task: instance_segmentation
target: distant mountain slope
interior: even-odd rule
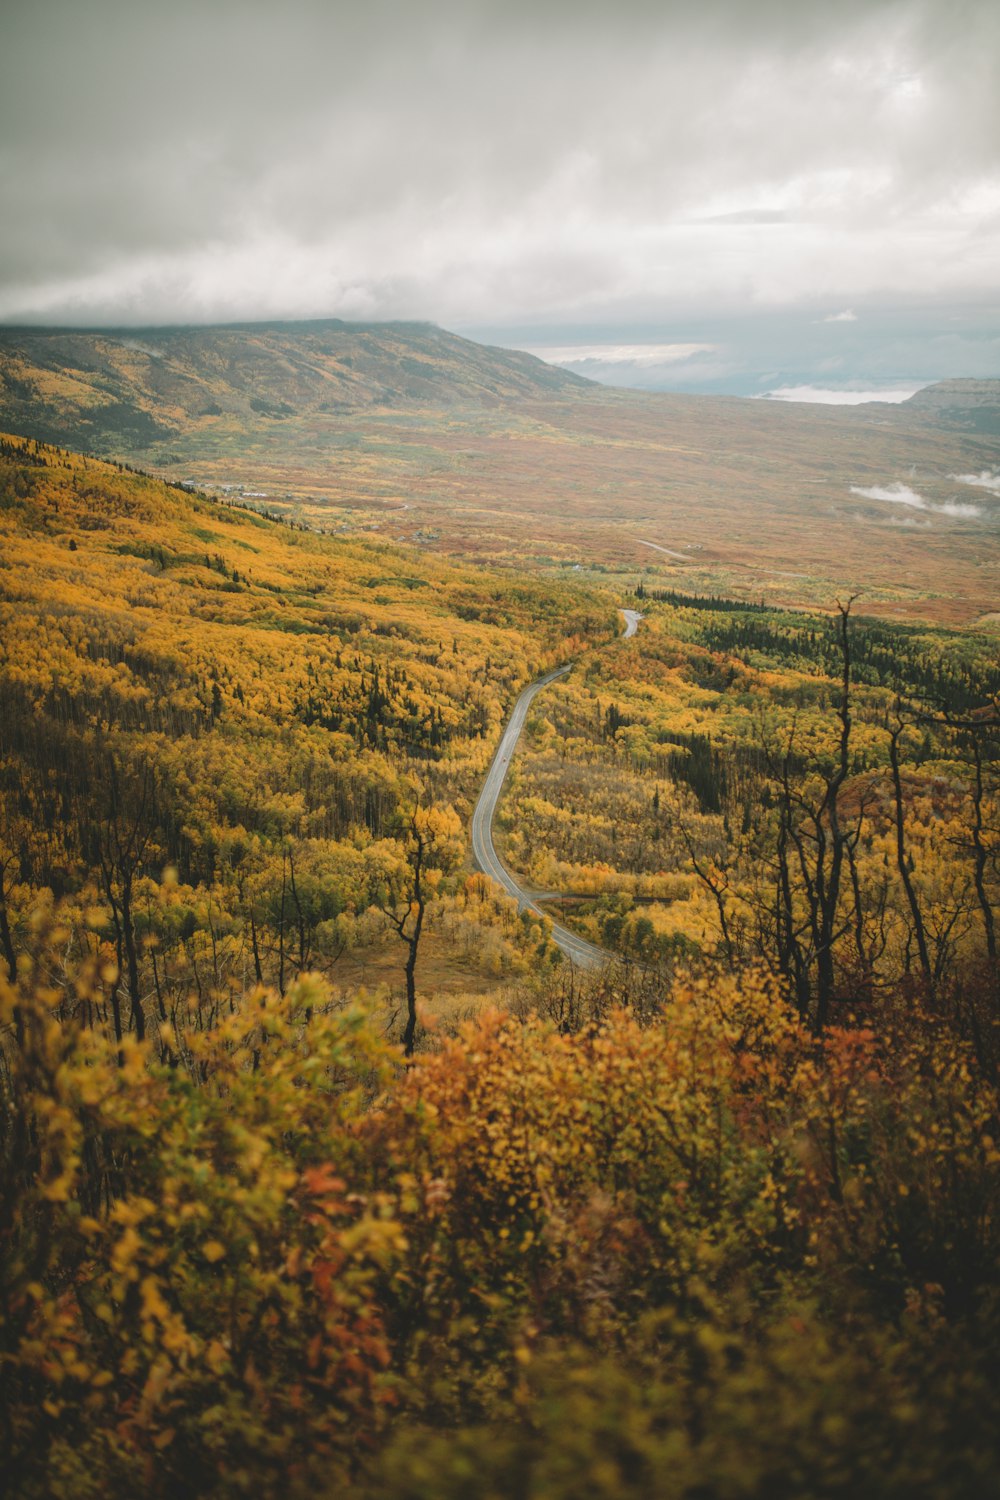
[[[924,388],[911,397],[905,405],[933,416],[939,422],[978,432],[1000,436],[1000,380],[970,379],[949,379]]]
[[[0,329],[0,428],[100,453],[135,452],[172,435],[201,431],[217,423],[258,426],[290,417],[358,410],[437,408],[478,403],[492,406],[589,387],[590,383],[524,353],[485,347],[423,322],[356,324],[326,321],[126,330]]]
[[[1000,505],[992,479],[1000,470],[1000,382],[950,381],[923,391],[911,403],[836,407],[681,394],[649,394],[591,384],[521,353],[483,347],[427,324],[352,324],[324,322],[119,331],[0,329],[0,428],[117,460],[230,497],[243,495],[317,529],[350,536],[368,532],[453,556],[561,570],[627,590],[638,578],[698,592],[820,606],[863,589],[869,610],[956,622],[995,617],[1000,559]]]

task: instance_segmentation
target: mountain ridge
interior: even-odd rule
[[[490,406],[589,388],[591,383],[525,353],[480,345],[428,323],[350,323],[334,320],[86,329],[16,326],[0,328],[0,424],[46,441],[108,453],[138,449],[196,425],[228,420],[238,422],[279,421],[291,415],[445,407],[474,404]]]

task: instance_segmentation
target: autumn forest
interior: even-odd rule
[[[803,585],[734,583],[736,550],[712,561],[610,548],[605,565],[572,566],[573,527],[594,525],[595,490],[560,512],[556,544],[540,563],[533,516],[504,512],[480,550],[467,543],[485,480],[477,457],[450,537],[367,524],[408,488],[374,395],[362,526],[316,500],[319,479],[283,502],[217,481],[240,433],[229,429],[192,478],[137,451],[142,423],[99,443],[104,458],[65,445],[66,413],[0,441],[0,1455],[12,1496],[345,1496],[363,1500],[771,1500],[858,1496],[961,1500],[996,1490],[1000,1313],[1000,659],[988,577],[933,597],[933,558],[908,595],[867,541]],[[538,402],[576,399],[513,362],[476,414],[420,416],[438,453],[504,411],[555,473],[564,442],[541,434]],[[469,826],[505,725],[526,686],[565,667],[531,702],[492,824],[497,853],[527,897],[520,901],[478,867]],[[949,579],[996,554],[992,517],[950,519]],[[883,441],[851,417],[828,452]],[[156,443],[184,447],[177,405],[166,405]],[[428,507],[442,503],[430,460],[413,493]],[[986,465],[997,442],[979,429],[965,467]],[[784,525],[777,499],[760,544],[764,563]],[[265,464],[279,413],[256,410]],[[587,460],[586,405],[573,436],[573,463]],[[965,437],[942,427],[942,473]],[[567,932],[601,956],[574,962]],[[50,368],[46,400],[70,400]]]

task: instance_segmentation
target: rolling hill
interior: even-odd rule
[[[222,495],[240,495],[315,528],[347,535],[369,533],[469,560],[521,565],[556,576],[565,570],[620,589],[637,583],[815,607],[860,590],[873,613],[954,623],[991,622],[1000,592],[999,381],[948,381],[898,406],[825,407],[728,397],[638,393],[594,385],[523,354],[480,346],[430,325],[321,322],[146,330],[0,329],[0,422],[7,430],[113,457]]]

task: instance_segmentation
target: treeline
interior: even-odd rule
[[[0,460],[6,460],[17,464],[35,467],[47,467],[41,443],[35,440],[20,441],[8,438],[0,438]]]
[[[739,600],[713,594],[693,594],[667,589],[648,589],[641,580],[634,590],[636,599],[666,603],[675,607],[717,613],[765,613],[770,607],[762,600],[758,602]]]
[[[969,711],[1000,691],[1000,663],[985,650],[970,650],[968,640],[958,636],[928,638],[926,633],[912,627],[883,624],[870,618],[852,621],[852,670],[856,681],[918,696],[923,700],[959,711]],[[755,614],[749,618],[727,618],[703,623],[699,638],[712,650],[743,658],[755,652],[786,665],[803,666],[811,672],[834,678],[839,674],[841,653],[835,623],[767,618]],[[746,615],[746,608],[729,606],[729,615]]]
[[[733,752],[726,753],[706,735],[695,732],[675,732],[664,730],[659,743],[678,746],[684,753],[678,755],[668,754],[660,761],[658,769],[664,774],[687,785],[697,798],[702,812],[721,813],[727,796],[728,786],[727,767]]]

